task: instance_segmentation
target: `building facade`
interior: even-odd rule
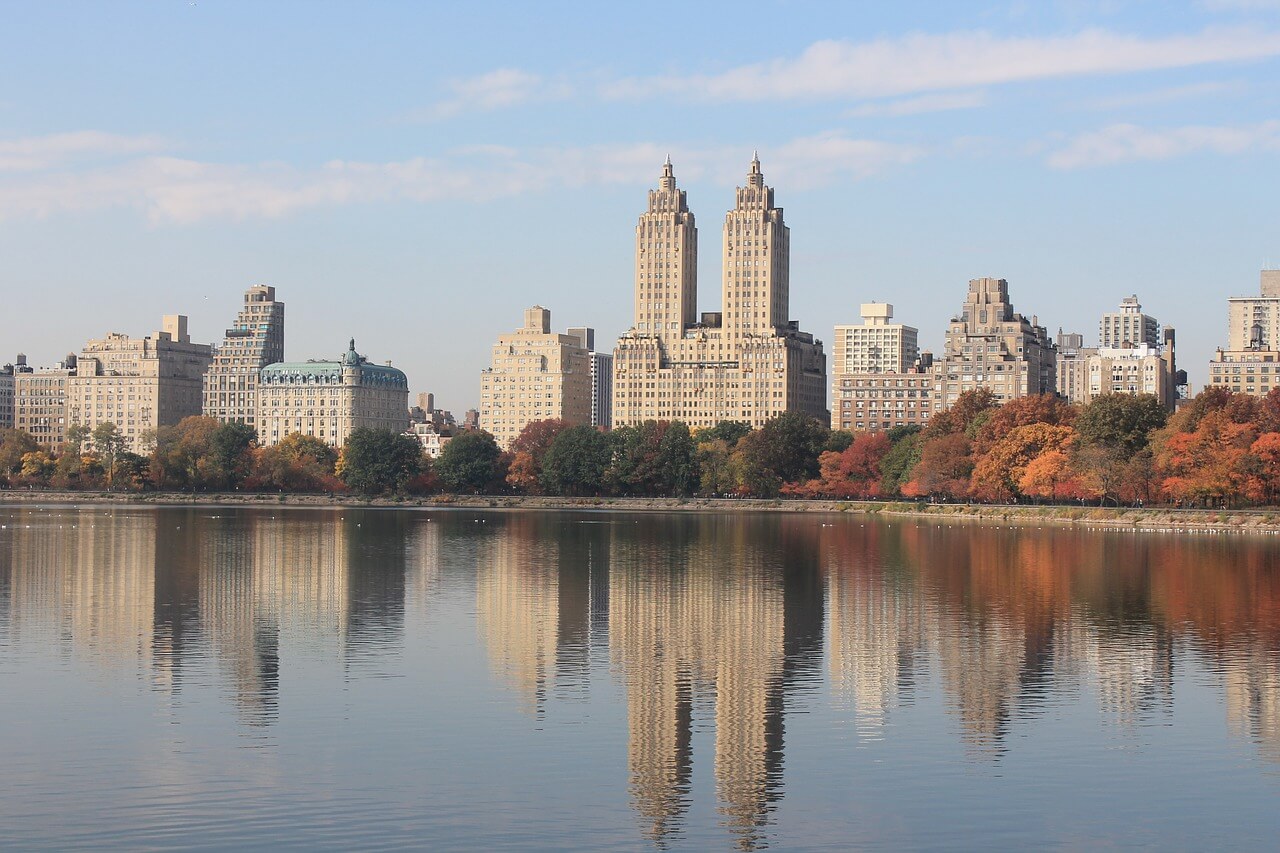
[[[907,371],[833,374],[833,390],[831,428],[849,431],[882,431],[902,426],[926,426],[935,404],[934,378],[930,367],[922,365]]]
[[[783,411],[799,411],[826,421],[826,362],[821,343],[789,319],[789,231],[770,187],[765,185],[758,157],[752,161],[745,186],[737,188],[735,206],[726,215],[723,227],[722,311],[697,314],[697,229],[684,192],[678,189],[670,159],[664,165],[658,188],[649,192],[648,209],[640,216],[636,231],[634,325],[619,340],[614,353],[613,419],[618,426],[638,424],[646,420],[681,420],[698,429],[726,420],[741,421],[756,427]]]
[[[142,338],[132,338],[118,332],[87,342],[76,361],[76,366],[67,383],[67,423],[81,425],[91,430],[108,421],[117,426],[133,452],[145,452],[149,434],[161,426],[176,424],[185,417],[202,414],[202,377],[213,359],[209,344],[193,344],[188,333],[186,315],[168,315],[163,318],[161,330]]]
[[[1119,312],[1104,313],[1099,323],[1099,348],[1119,349],[1145,346],[1156,347],[1161,346],[1160,333],[1160,326],[1156,318],[1142,313],[1136,294],[1122,299]]]
[[[589,352],[576,336],[551,332],[551,311],[539,305],[525,310],[523,327],[512,333],[501,335],[493,347],[490,367],[481,372],[481,404],[478,426],[491,433],[501,448],[507,449],[528,423],[541,420],[560,419],[571,425],[591,423],[591,376]]]
[[[1229,297],[1229,323],[1227,352],[1264,351],[1280,351],[1280,270],[1263,270],[1260,275],[1260,295],[1255,297]]]
[[[1171,350],[1167,352],[1162,348],[1143,345],[1134,347],[1116,348],[1100,347],[1085,359],[1086,384],[1084,398],[1070,402],[1086,404],[1099,396],[1110,394],[1153,395],[1171,412],[1176,403],[1175,380]]]
[[[992,278],[971,279],[962,312],[949,323],[943,357],[934,363],[936,410],[949,408],[964,391],[988,388],[1001,403],[1026,396],[1056,392],[1056,348],[1034,316],[1030,320],[1014,311],[1009,297],[1007,280]]]
[[[366,357],[356,352],[353,338],[345,355],[340,360],[274,363],[260,369],[257,393],[257,431],[260,444],[270,446],[277,444],[287,435],[297,433],[316,438],[336,448],[343,447],[352,431],[361,427],[403,433],[408,426],[408,384],[405,373],[391,366],[370,364]]]
[[[918,330],[913,327],[888,322],[893,318],[893,305],[886,303],[867,303],[861,305],[860,312],[864,322],[860,325],[837,325],[834,330],[832,374],[900,373],[910,370],[919,358]]]
[[[1222,386],[1235,392],[1258,396],[1267,396],[1274,388],[1280,388],[1280,351],[1273,349],[1249,349],[1238,351],[1218,350],[1209,364],[1209,386]]]
[[[587,327],[570,327],[566,332],[571,336],[577,338],[588,352],[591,381],[591,425],[607,429],[612,429],[613,363],[613,355],[596,351],[594,329]]]
[[[259,285],[249,288],[244,295],[244,303],[237,315],[234,325],[227,329],[223,343],[214,353],[212,365],[203,377],[203,413],[221,421],[257,425],[256,391],[261,369],[267,365],[284,361],[284,304],[276,300],[274,287]]]
[[[14,405],[15,389],[15,368],[13,364],[5,364],[0,370],[0,429],[12,429],[15,424],[15,409]]]
[[[73,369],[66,361],[58,368],[35,370],[18,368],[14,375],[14,427],[31,435],[41,444],[56,449],[65,439],[67,423],[67,393],[68,379]]]

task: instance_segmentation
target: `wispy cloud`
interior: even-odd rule
[[[517,149],[500,146],[476,146],[454,149],[440,156],[381,162],[334,160],[311,169],[280,163],[230,164],[204,162],[173,156],[124,156],[111,163],[9,174],[0,180],[0,219],[39,218],[62,213],[118,208],[136,209],[154,223],[191,223],[208,219],[246,219],[279,217],[310,208],[404,200],[426,202],[445,200],[480,201],[540,191],[559,185],[572,187],[652,183],[667,151],[653,142],[568,148]],[[926,153],[918,147],[829,133],[794,139],[765,154],[772,179],[797,189],[842,180],[857,180],[918,159]],[[691,147],[673,150],[682,177],[724,183],[743,180],[749,152],[722,146]]]
[[[986,92],[978,90],[968,92],[936,93],[888,101],[873,102],[860,105],[849,111],[848,115],[855,117],[897,117],[928,113],[977,108],[987,105]]]
[[[1163,160],[1204,152],[1226,155],[1241,154],[1256,151],[1280,151],[1280,121],[1269,121],[1257,125],[1238,127],[1208,126],[1188,126],[1164,129],[1151,129],[1129,124],[1118,124],[1096,131],[1078,135],[1048,155],[1047,162],[1054,168],[1069,169],[1112,165],[1125,162]]]
[[[11,139],[0,139],[0,172],[25,172],[49,169],[76,161],[116,157],[162,150],[168,143],[158,136],[126,136],[97,131],[76,131],[49,135]]]
[[[1097,99],[1087,102],[1083,106],[1090,109],[1108,110],[1125,109],[1135,107],[1154,106],[1186,100],[1216,96],[1242,93],[1248,88],[1242,80],[1233,82],[1208,82],[1129,93]]]
[[[598,90],[605,98],[632,99],[674,94],[709,100],[742,101],[811,99],[880,98],[1064,77],[1127,73],[1260,59],[1280,55],[1280,33],[1249,27],[1212,28],[1195,34],[1144,38],[1095,29],[1058,37],[1001,37],[984,31],[946,34],[919,34],[859,43],[831,40],[816,42],[797,56],[732,68],[718,74],[632,77],[601,85]]]
[[[574,88],[564,79],[552,79],[516,68],[501,68],[477,76],[454,80],[447,84],[448,96],[427,108],[413,112],[409,118],[416,120],[437,120],[449,118],[464,112],[481,112],[531,103],[565,99],[573,94]]]

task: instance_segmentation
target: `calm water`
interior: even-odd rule
[[[875,522],[838,516],[718,515],[309,509],[0,507],[0,848],[407,848],[441,850],[817,850],[931,848],[1125,847],[1275,849],[1280,832],[1280,542],[1273,537],[1171,536]]]

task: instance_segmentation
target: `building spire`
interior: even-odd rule
[[[669,192],[674,190],[676,185],[673,167],[669,153],[664,163],[659,185],[661,190]]]
[[[754,151],[748,175],[748,185],[754,187],[759,187],[763,186],[763,175],[760,162],[758,155],[758,150]]]

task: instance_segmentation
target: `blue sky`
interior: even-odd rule
[[[6,3],[0,44],[0,361],[21,350],[43,365],[108,331],[147,334],[165,313],[188,313],[196,340],[217,341],[250,284],[273,284],[286,304],[288,358],[337,355],[351,335],[371,359],[392,361],[455,413],[475,405],[491,342],[535,302],[552,308],[554,326],[593,325],[605,347],[631,324],[633,228],[668,151],[701,229],[700,311],[720,307],[719,226],[755,148],[792,230],[792,317],[828,343],[835,323],[857,322],[859,302],[887,300],[935,351],[971,277],[1007,277],[1017,310],[1095,340],[1098,316],[1135,292],[1148,312],[1178,329],[1181,363],[1200,386],[1213,348],[1226,342],[1226,296],[1257,293],[1259,268],[1280,262],[1280,0],[1205,0],[1198,2],[679,3],[605,4],[242,3]]]

